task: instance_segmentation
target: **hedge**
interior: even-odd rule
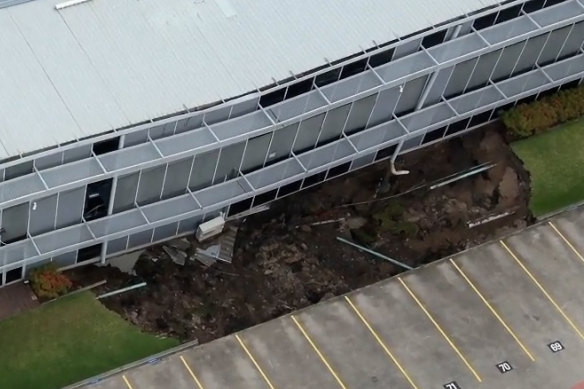
[[[505,125],[512,135],[520,138],[524,138],[544,131],[559,124],[584,116],[584,85],[574,88],[561,91],[553,95],[547,96],[538,101],[526,104],[521,104],[511,109],[503,114],[502,118]]]

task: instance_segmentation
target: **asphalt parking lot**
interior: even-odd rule
[[[207,344],[186,349],[81,386],[85,389],[211,389],[360,388],[438,389],[497,388],[516,389],[535,388],[576,389],[584,378],[584,208],[580,208],[516,234],[356,291]]]

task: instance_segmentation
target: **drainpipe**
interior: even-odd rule
[[[437,78],[439,71],[437,70],[432,73],[426,85],[422,94],[417,103],[415,110],[420,110],[425,103],[430,91],[432,88]],[[455,39],[459,36],[461,29],[462,25],[457,25],[450,36],[445,40],[450,40]]]
[[[113,211],[116,189],[117,191],[118,179],[118,175],[115,175],[112,180],[112,184],[110,194],[107,211],[107,216],[113,215]],[[102,243],[100,258],[100,263],[104,266],[106,259],[108,242],[107,240]],[[120,137],[118,149],[119,150],[123,148],[125,139],[125,135],[121,135]]]
[[[378,193],[386,193],[391,189],[390,181],[391,176],[407,175],[411,172],[407,170],[397,170],[395,166],[395,162],[403,146],[405,140],[402,139],[398,144],[394,153],[390,161],[390,168],[386,170],[386,173],[379,188]]]

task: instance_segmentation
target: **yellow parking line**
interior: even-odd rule
[[[414,300],[426,315],[440,333],[455,352],[479,382],[483,382],[481,378],[477,372],[472,366],[467,359],[462,353],[432,316],[421,302],[413,292],[403,280],[399,276],[398,278],[399,281]]]
[[[331,374],[335,379],[341,388],[348,389],[343,382],[327,360],[319,349],[308,334],[295,316],[291,315],[292,319],[300,331],[309,343],[320,358],[323,363],[327,368]]]
[[[419,389],[406,371],[402,366],[397,359],[385,344],[380,337],[368,322],[360,311],[349,298],[348,296],[344,296],[347,302],[367,328],[376,340],[400,371],[409,383],[414,389]]]
[[[128,389],[133,389],[133,388],[129,381],[124,374],[123,376],[122,374],[122,377],[124,381],[127,386]]]
[[[491,312],[498,320],[507,331],[514,339],[516,342],[533,362],[535,359],[532,354],[522,342],[514,332],[506,323],[490,303],[486,299],[483,295],[469,278],[463,271],[454,261],[451,257],[450,261],[452,264],[460,274],[488,308]]]
[[[584,341],[584,335],[581,330],[577,327],[570,317],[565,313],[541,284],[519,259],[502,240],[500,242],[501,244],[511,256],[519,265],[530,278],[534,283],[552,304],[556,309],[576,332]]]
[[[552,228],[562,239],[583,263],[584,261],[584,256],[578,252],[578,251],[571,243],[560,231],[552,222],[548,222],[548,223]]]
[[[275,389],[275,388],[256,360],[251,353],[238,334],[235,335],[235,336],[237,340],[254,365],[266,383],[270,389]]]
[[[178,357],[180,358],[183,363],[185,367],[188,371],[199,389],[204,389],[203,385],[201,383],[189,365],[186,361],[183,356]]]

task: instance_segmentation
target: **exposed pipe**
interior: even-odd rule
[[[410,173],[410,171],[408,170],[396,170],[395,163],[396,160],[403,146],[404,140],[400,141],[390,161],[390,170],[393,175],[406,175]]]
[[[336,239],[341,242],[349,245],[366,252],[377,257],[388,261],[407,270],[412,270],[412,267],[401,262],[386,256],[370,249],[345,239],[341,237],[337,237]]]
[[[120,294],[129,291],[133,290],[147,286],[147,282],[143,282],[138,284],[133,285],[106,293],[96,297],[98,299],[100,299]]]

